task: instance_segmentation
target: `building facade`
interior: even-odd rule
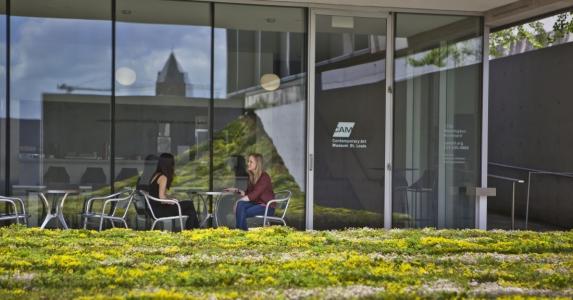
[[[431,1],[422,5],[402,4],[398,1],[358,1],[350,6],[332,1],[228,1],[224,2],[147,0],[13,0],[1,1],[0,30],[1,97],[0,193],[25,197],[35,225],[44,212],[34,188],[44,186],[77,185],[83,192],[65,203],[66,216],[76,223],[85,198],[135,185],[145,170],[154,167],[153,156],[166,151],[177,156],[174,192],[184,199],[188,190],[218,190],[231,186],[246,187],[245,156],[252,151],[262,153],[275,190],[289,190],[294,194],[287,214],[290,225],[301,229],[325,229],[362,226],[387,227],[485,228],[487,173],[487,142],[483,143],[487,123],[487,45],[487,12],[517,1]],[[232,225],[231,201],[223,201],[218,219]]]

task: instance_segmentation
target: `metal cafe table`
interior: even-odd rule
[[[16,185],[12,187],[15,189],[22,189],[28,191],[33,191],[38,192],[40,198],[43,202],[45,206],[46,210],[46,215],[40,227],[42,229],[44,229],[51,219],[57,218],[61,224],[64,229],[69,229],[65,221],[63,213],[63,208],[66,198],[71,194],[78,194],[84,190],[91,190],[91,186],[79,186],[71,188],[61,188],[63,189],[52,188],[45,186],[34,186]],[[46,196],[46,195],[54,195],[53,208]]]
[[[225,196],[232,195],[236,194],[232,192],[220,191],[203,191],[196,189],[181,187],[174,187],[173,190],[178,191],[183,191],[187,192],[191,199],[196,196],[200,198],[203,205],[203,208],[207,211],[206,215],[199,225],[201,228],[207,225],[208,220],[212,219],[214,228],[219,226],[219,224],[217,216],[220,204],[224,197]]]
[[[209,218],[214,220],[213,224],[214,228],[219,226],[218,218],[217,217],[220,204],[224,196],[236,194],[232,192],[218,191],[206,191],[204,192],[196,192],[201,197],[208,197],[210,202],[210,210],[205,219],[201,222],[200,226],[204,226]],[[206,203],[204,199],[204,203]]]

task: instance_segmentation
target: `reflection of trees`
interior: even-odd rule
[[[516,26],[495,32],[490,35],[490,55],[495,58],[507,55],[511,48],[519,43],[524,41],[530,44],[534,49],[538,49],[553,45],[559,44],[561,39],[565,38],[569,34],[573,33],[573,11],[556,15],[556,20],[552,27],[553,30],[549,32],[545,30],[543,22],[539,21],[534,21],[529,23]]]
[[[475,47],[475,45],[468,45],[471,40],[436,48],[430,50],[420,58],[408,57],[408,64],[414,67],[418,67],[430,65],[434,65],[441,68],[446,66],[449,58],[457,65],[465,61],[467,57],[474,57],[479,58],[480,56],[481,47]]]

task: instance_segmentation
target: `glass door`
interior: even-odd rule
[[[480,17],[471,16],[457,16],[398,13],[396,17],[395,52],[393,148],[392,201],[392,227],[472,228],[475,223],[475,189],[480,183],[481,132],[482,46],[482,29]]]
[[[387,41],[388,31],[386,14],[355,14],[315,11],[311,14],[310,43],[310,94],[311,102],[309,106],[309,190],[313,191],[307,202],[307,228],[320,229],[328,229],[365,226],[372,227],[384,227],[385,181],[386,164],[385,157],[387,109],[386,104],[387,80]]]

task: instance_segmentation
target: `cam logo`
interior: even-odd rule
[[[338,122],[337,126],[334,132],[333,137],[338,138],[349,138],[355,125],[355,122]]]

